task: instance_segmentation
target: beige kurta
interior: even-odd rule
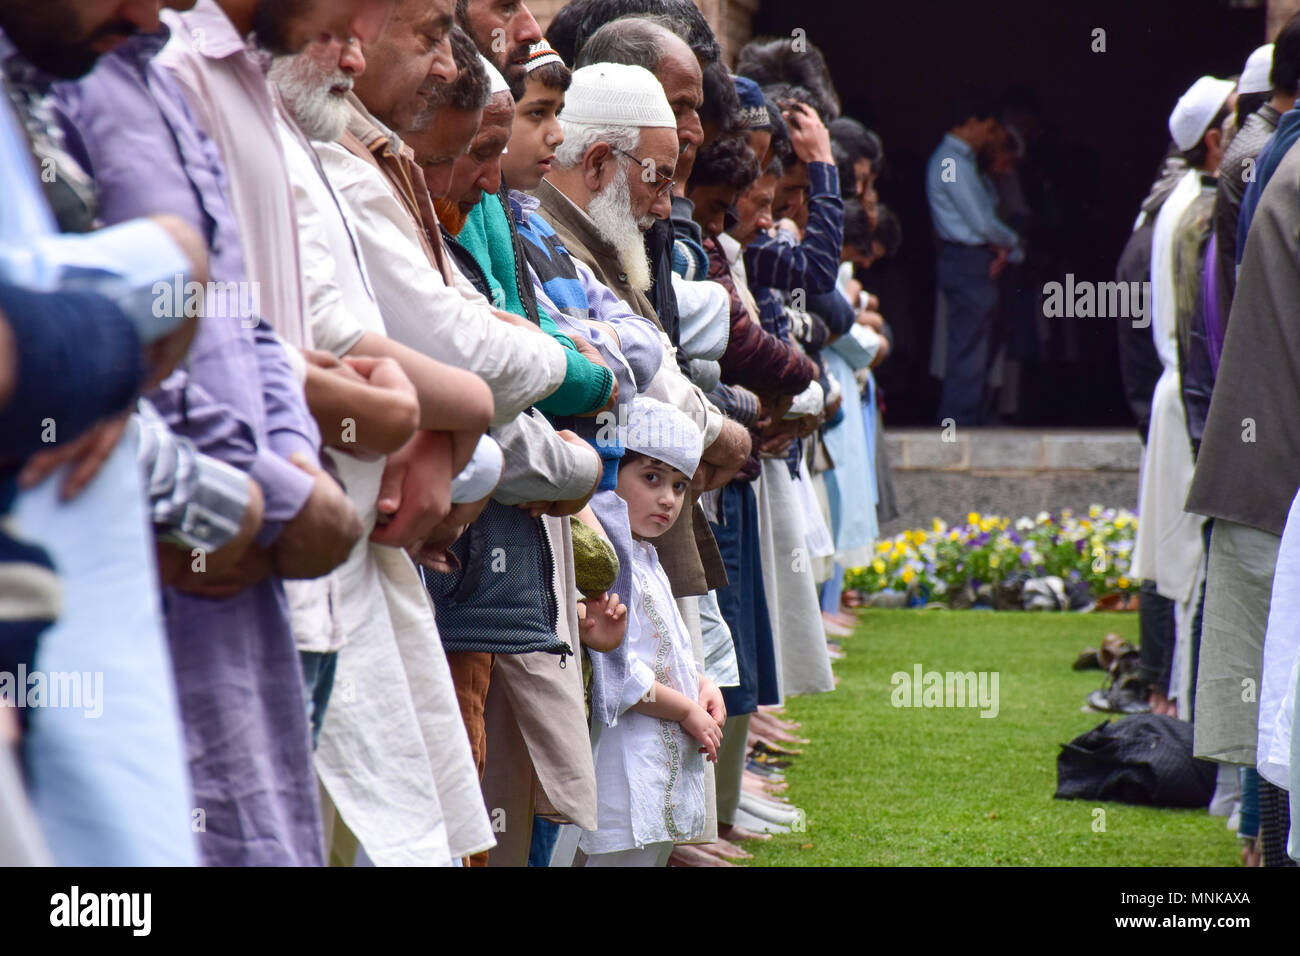
[[[482,792],[497,831],[498,847],[488,858],[491,866],[526,866],[534,814],[573,823],[584,829],[595,829],[597,817],[595,770],[585,708],[580,659],[544,653],[496,656],[486,705],[487,761]],[[555,558],[553,586],[558,608],[557,636],[578,651],[579,647],[572,541],[567,518],[545,517],[544,522]]]

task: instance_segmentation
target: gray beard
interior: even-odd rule
[[[593,195],[586,210],[598,234],[615,248],[619,264],[627,276],[627,283],[637,291],[648,292],[652,284],[650,265],[645,246],[644,235],[632,215],[630,189],[627,179],[625,165],[620,161],[619,174],[600,192]]]
[[[329,92],[336,85],[352,86],[351,78],[341,70],[322,71],[304,55],[289,57],[278,57],[272,64],[269,76],[279,90],[288,109],[308,139],[325,142],[337,141],[346,128],[349,115],[349,107],[345,99]]]

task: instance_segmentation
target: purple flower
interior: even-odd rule
[[[1028,552],[1022,552],[1020,555],[1020,560],[1023,565],[1028,565],[1031,559]]]
[[[1077,553],[1081,554],[1085,551],[1086,545],[1086,541],[1081,539],[1075,542],[1075,544]]]
[[[1006,534],[1009,540],[1018,545],[1022,543],[1021,537],[1014,530],[1008,530]]]

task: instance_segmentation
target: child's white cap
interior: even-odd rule
[[[624,448],[665,463],[689,477],[693,476],[698,467],[703,448],[701,430],[685,413],[659,400],[638,396],[628,409]]]

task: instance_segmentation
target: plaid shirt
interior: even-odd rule
[[[743,254],[747,278],[760,312],[760,322],[765,329],[786,341],[790,340],[789,324],[785,312],[785,293],[802,290],[801,298],[833,290],[836,283],[841,253],[843,230],[843,203],[840,196],[838,174],[834,164],[812,163],[807,166],[810,187],[808,223],[802,242],[790,245],[775,237],[761,234],[745,247]],[[795,302],[798,307],[806,308],[806,302]]]

